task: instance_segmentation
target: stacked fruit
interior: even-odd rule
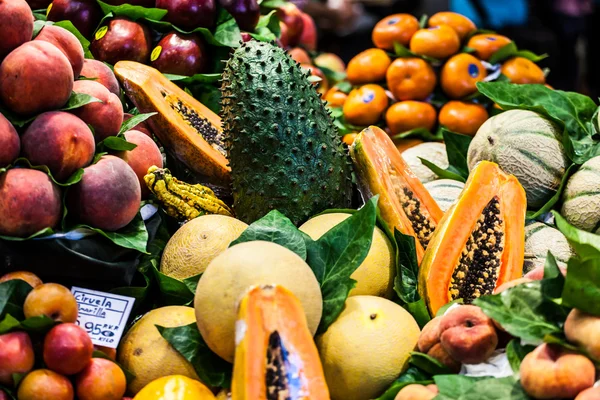
[[[0,2],[0,18],[7,22],[0,25],[0,36],[6,39],[0,58],[0,103],[3,107],[0,116],[0,204],[0,235],[26,237],[59,225],[64,214],[63,200],[73,221],[108,231],[116,231],[128,225],[138,213],[142,198],[149,194],[142,179],[151,165],[162,167],[162,156],[155,142],[146,134],[137,130],[121,131],[123,120],[132,116],[125,115],[118,95],[119,87],[113,72],[103,63],[93,60],[85,60],[82,45],[72,33],[58,26],[44,26],[32,41],[34,25],[32,11],[24,0]],[[103,144],[120,135],[120,143],[129,142],[127,149],[113,150],[111,156],[105,153],[111,149]],[[68,193],[63,197],[65,187],[69,187]],[[80,79],[83,73],[87,79]]]
[[[334,107],[343,107],[343,116],[346,124],[360,126],[375,124],[385,125],[389,134],[393,136],[405,137],[409,131],[422,130],[433,131],[436,125],[464,135],[473,135],[488,117],[491,105],[479,98],[476,86],[477,82],[497,79],[500,72],[508,80],[515,83],[545,83],[545,73],[531,59],[540,59],[529,52],[519,52],[508,37],[492,33],[478,31],[472,21],[462,15],[450,12],[441,12],[420,23],[414,16],[406,14],[391,15],[378,22],[371,35],[376,48],[369,49],[357,55],[348,63],[347,80],[354,88],[350,92],[347,84],[337,86],[330,89],[324,98]]]
[[[73,295],[68,288],[56,283],[44,283],[36,276],[28,272],[21,271],[7,274],[0,278],[0,285],[9,285],[11,281],[19,280],[28,283],[18,287],[27,287],[29,291],[22,305],[14,305],[22,308],[25,320],[15,328],[3,329],[4,333],[0,335],[0,384],[11,391],[15,391],[19,400],[37,400],[41,399],[64,400],[72,400],[75,394],[79,400],[122,400],[126,387],[126,377],[122,369],[113,361],[117,355],[115,349],[99,346],[94,346],[88,333],[77,324],[78,314],[78,305]],[[104,358],[92,357],[95,350],[103,353]],[[6,399],[7,394],[0,389],[0,399]],[[22,330],[24,327],[37,327],[37,329]]]

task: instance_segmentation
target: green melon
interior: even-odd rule
[[[580,229],[595,233],[600,233],[600,156],[597,156],[584,163],[581,167],[568,181],[563,194],[563,204],[561,210],[561,214],[566,218],[568,222]]]
[[[423,183],[434,181],[439,178],[437,175],[421,162],[420,158],[426,159],[443,169],[446,169],[449,165],[445,144],[437,142],[426,142],[412,147],[402,152],[402,156],[409,166],[411,170],[419,179]]]
[[[485,160],[497,163],[505,172],[516,176],[526,192],[528,208],[537,209],[544,205],[556,192],[568,165],[568,161],[561,140],[561,131],[558,126],[532,111],[520,110],[512,110],[501,113],[487,120],[480,128],[469,146],[467,160],[471,171],[479,161]]]
[[[525,256],[523,273],[525,274],[536,267],[544,265],[549,250],[553,255],[559,265],[565,267],[569,259],[573,255],[573,251],[566,238],[560,231],[554,228],[540,222],[531,222],[525,226]]]
[[[442,211],[446,212],[451,207],[462,191],[465,185],[465,183],[459,181],[448,179],[441,179],[433,181],[424,184],[425,188],[428,190]]]

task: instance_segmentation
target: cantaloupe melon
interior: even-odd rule
[[[464,187],[466,183],[450,179],[440,179],[434,181],[428,182],[424,184],[425,188],[427,189],[443,212],[447,211],[457,199]]]
[[[449,164],[447,156],[445,144],[437,142],[429,142],[425,143],[419,144],[402,152],[402,156],[409,166],[411,170],[419,179],[423,183],[429,182],[438,179],[437,175],[421,162],[420,158],[426,159],[443,169],[447,168]]]
[[[523,272],[525,274],[535,268],[544,265],[549,250],[559,265],[566,268],[566,264],[571,256],[573,255],[573,251],[566,238],[559,230],[540,222],[531,222],[525,226],[525,258]]]
[[[469,169],[472,170],[479,161],[485,160],[497,163],[505,172],[516,176],[526,192],[528,208],[537,209],[541,207],[556,193],[566,169],[568,162],[561,140],[562,132],[558,126],[534,112],[523,110],[510,110],[488,119],[480,128],[470,144],[467,158]]]
[[[563,203],[561,210],[561,214],[566,218],[568,222],[580,229],[595,233],[600,233],[600,156],[597,156],[584,163],[576,173],[570,177],[565,188],[562,199]]]

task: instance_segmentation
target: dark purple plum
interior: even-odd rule
[[[113,65],[122,60],[135,61],[146,64],[150,60],[151,42],[151,37],[150,30],[146,27],[138,23],[125,18],[114,18],[105,26],[98,29],[91,44],[90,49],[96,59]]]
[[[95,0],[54,0],[51,5],[51,9],[47,17],[49,21],[57,21],[70,20],[73,24],[86,38],[90,39],[102,17],[101,9]]]
[[[151,65],[163,73],[189,76],[204,72],[207,64],[207,56],[205,46],[201,38],[195,35],[186,35],[175,32],[171,32],[164,36],[153,51]]]
[[[239,27],[243,30],[251,32],[255,29],[260,17],[260,9],[257,0],[219,0],[220,5],[227,10],[235,19]]]
[[[156,0],[156,7],[169,11],[163,19],[173,24],[179,28],[187,31],[191,31],[199,27],[210,28],[214,27],[216,15],[216,5],[215,0]]]

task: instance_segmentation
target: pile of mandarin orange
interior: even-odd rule
[[[478,33],[475,24],[465,16],[451,12],[439,12],[427,20],[428,28],[421,28],[418,19],[408,14],[393,14],[379,21],[372,32],[372,40],[376,47],[362,52],[354,57],[347,66],[347,81],[354,87],[348,95],[335,86],[328,90],[325,97],[331,107],[343,107],[344,122],[351,125],[362,126],[385,123],[389,134],[394,135],[421,128],[431,131],[436,125],[464,135],[474,135],[478,129],[488,118],[488,109],[476,101],[476,83],[488,77],[488,70],[482,61],[488,61],[496,51],[511,43],[508,37],[492,33]],[[545,83],[545,72],[531,60],[521,57],[513,57],[504,61],[500,67],[501,72],[512,84]],[[437,84],[447,99],[438,111],[431,102]],[[395,42],[410,50],[412,55],[394,58]],[[350,142],[354,139],[352,134],[343,140]]]

